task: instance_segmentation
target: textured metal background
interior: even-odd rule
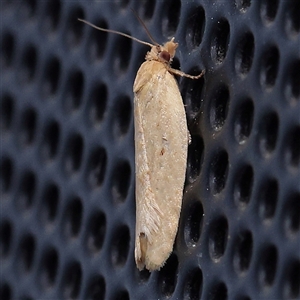
[[[25,0],[21,1],[1,1],[1,225],[1,299],[244,299],[300,299],[300,18],[300,1],[277,0],[129,1],[49,1]],[[189,153],[185,190],[179,228],[173,254],[160,272],[138,272],[134,262],[134,240],[135,218],[134,176],[133,103],[132,86],[136,72],[148,48],[116,35],[101,33],[77,21],[78,16],[101,26],[125,32],[147,41],[146,35],[129,8],[136,10],[158,42],[162,43],[174,35],[180,44],[174,66],[194,75],[205,67],[207,75],[201,80],[178,79],[187,113],[188,124],[192,137]]]

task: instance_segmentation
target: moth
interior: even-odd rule
[[[204,75],[204,70],[196,77],[170,67],[179,43],[175,43],[174,38],[162,45],[156,43],[142,21],[138,17],[153,44],[135,38],[121,32],[98,27],[84,20],[79,20],[99,30],[121,35],[146,45],[152,49],[146,53],[145,61],[138,70],[133,86],[134,100],[135,146],[136,201],[136,226],[135,249],[135,260],[139,271],[145,268],[151,271],[158,270],[163,266],[173,250],[173,246],[177,231],[181,208],[186,170],[189,136],[185,111],[179,88],[174,75],[183,76],[192,79],[197,79]]]

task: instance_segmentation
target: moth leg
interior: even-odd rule
[[[192,138],[190,133],[188,129],[187,133],[188,139],[188,144],[189,146],[192,142]]]
[[[179,70],[171,68],[170,66],[168,69],[168,70],[170,73],[184,77],[186,77],[192,79],[198,79],[202,77],[204,75],[205,71],[206,70],[202,70],[202,71],[199,75],[195,75],[197,76],[187,74]]]

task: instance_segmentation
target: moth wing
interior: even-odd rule
[[[170,74],[162,63],[155,61],[145,61],[138,71],[134,86],[135,96],[134,100],[135,114],[135,146],[136,168],[136,207],[137,211],[135,257],[138,268],[143,269],[145,265],[148,270],[155,270],[160,268],[172,252],[174,240],[176,236],[181,207],[186,168],[188,137],[185,111],[177,83],[174,77]]]

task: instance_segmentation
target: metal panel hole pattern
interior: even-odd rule
[[[134,0],[106,1],[5,1],[1,2],[1,207],[0,238],[1,270],[0,298],[4,300],[23,299],[222,299],[300,299],[300,30],[300,2],[291,0],[166,1]],[[134,260],[135,208],[134,124],[132,85],[139,66],[143,62],[147,47],[120,36],[98,31],[76,20],[82,18],[102,27],[121,31],[147,41],[147,35],[132,13],[130,7],[138,13],[156,40],[161,44],[173,35],[180,44],[173,66],[191,74],[206,70],[205,76],[198,81],[177,77],[187,114],[187,119],[192,141],[189,146],[185,188],[178,232],[173,252],[160,272],[137,271]]]

